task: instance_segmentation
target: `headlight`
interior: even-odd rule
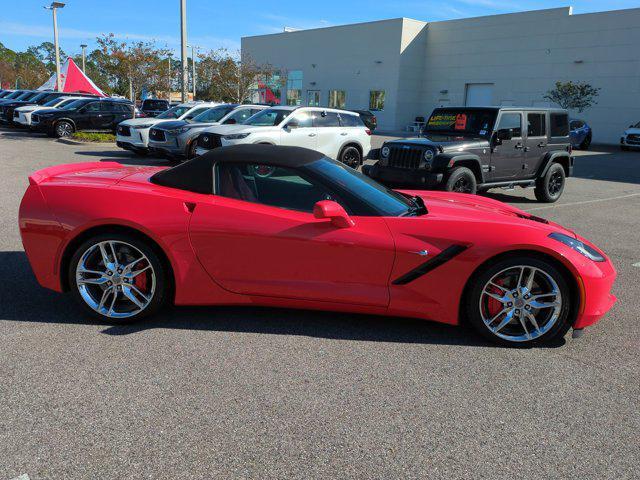
[[[178,135],[186,132],[192,128],[193,127],[187,126],[185,126],[183,127],[171,130],[169,130],[169,133],[176,135]]]
[[[381,150],[381,156],[386,158],[387,157],[389,156],[390,152],[390,148],[387,146],[383,146]]]
[[[222,137],[226,140],[237,140],[246,138],[251,134],[249,133],[240,133],[238,134],[233,134],[224,136]]]
[[[559,233],[551,233],[549,237],[562,243],[566,245],[593,261],[598,262],[604,262],[605,258],[601,254],[591,247],[576,239],[567,235]]]
[[[154,126],[154,124],[150,123],[149,124],[133,125],[132,124],[131,128],[136,129],[145,129],[150,128]]]

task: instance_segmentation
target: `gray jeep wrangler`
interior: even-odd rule
[[[448,191],[471,193],[497,188],[512,189],[516,186],[535,188],[536,199],[543,202],[556,202],[560,197],[564,189],[566,177],[571,176],[573,169],[573,161],[569,130],[569,116],[567,110],[535,108],[498,107],[447,107],[434,110],[420,137],[387,141],[379,150],[372,152],[369,158],[379,159],[377,163],[363,167],[363,173],[380,182],[392,186],[409,186],[421,188],[443,188]]]

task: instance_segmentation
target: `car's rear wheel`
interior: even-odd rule
[[[362,156],[358,148],[354,146],[347,146],[341,152],[339,160],[343,163],[354,169],[358,169],[362,161]]]
[[[55,134],[58,138],[62,138],[67,137],[73,134],[75,130],[73,126],[70,122],[62,120],[56,123],[54,129]]]
[[[538,179],[534,193],[538,201],[549,203],[554,203],[560,198],[564,190],[566,177],[564,169],[559,163],[553,163],[542,178]]]
[[[114,323],[123,323],[132,321],[155,312],[168,300],[168,286],[166,270],[162,262],[152,247],[145,242],[131,235],[117,233],[98,235],[84,242],[74,253],[69,266],[69,284],[76,299],[92,314]]]
[[[498,261],[476,275],[465,299],[465,314],[471,325],[482,335],[490,340],[504,345],[525,346],[549,343],[564,337],[571,325],[570,315],[572,302],[571,291],[564,276],[552,263],[540,258],[524,256],[517,256]]]
[[[194,158],[198,155],[196,153],[197,145],[197,141],[194,139],[189,145],[188,149],[187,158],[189,160]]]
[[[450,172],[445,183],[445,190],[452,192],[473,194],[477,193],[477,182],[474,173],[469,168],[463,167],[459,167]]]
[[[592,141],[592,137],[591,135],[587,135],[579,147],[582,150],[588,150],[590,146]]]

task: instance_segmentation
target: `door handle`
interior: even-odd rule
[[[315,133],[311,133],[307,136],[311,137],[315,137],[317,135]]]
[[[540,148],[543,148],[547,146],[545,143],[542,142],[537,145],[539,149]]]
[[[347,132],[343,132],[342,131],[341,136],[346,136],[349,134]]]
[[[515,149],[523,149],[525,148],[523,144],[517,144],[516,146],[515,144]]]
[[[530,147],[524,147],[524,152],[526,152],[530,151]]]

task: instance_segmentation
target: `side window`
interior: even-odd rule
[[[294,170],[286,168],[257,164],[222,163],[215,166],[216,170],[216,193],[220,196],[289,210],[293,210],[312,213],[315,203],[324,200],[334,199],[329,190],[321,186],[315,185],[301,176]]]
[[[89,113],[93,113],[97,112],[101,110],[101,103],[99,102],[94,102],[85,106],[85,112]]]
[[[291,118],[298,122],[298,128],[308,128],[313,127],[313,115],[309,112],[298,112]]]
[[[340,122],[338,114],[334,112],[325,112],[315,111],[314,114],[314,126],[319,127],[340,127]]]
[[[517,138],[522,136],[522,117],[520,113],[504,113],[501,117],[498,125],[497,130],[509,129],[512,130],[513,137]]]
[[[341,125],[345,127],[359,127],[364,126],[361,117],[354,115],[344,114],[340,114],[340,117]]]
[[[559,113],[551,113],[550,118],[550,128],[552,137],[565,137],[569,135],[569,122],[567,114]]]
[[[253,115],[253,110],[247,109],[242,109],[235,112],[226,119],[225,123],[229,123],[229,120],[234,120],[238,123],[242,123]]]
[[[201,108],[195,109],[191,112],[185,116],[185,119],[191,119],[207,110],[212,107],[203,107],[205,108]]]
[[[585,124],[581,121],[579,120],[574,120],[570,122],[570,130],[576,130],[582,128],[584,125]]]
[[[528,137],[542,137],[546,136],[546,115],[543,113],[527,113],[528,131]]]

